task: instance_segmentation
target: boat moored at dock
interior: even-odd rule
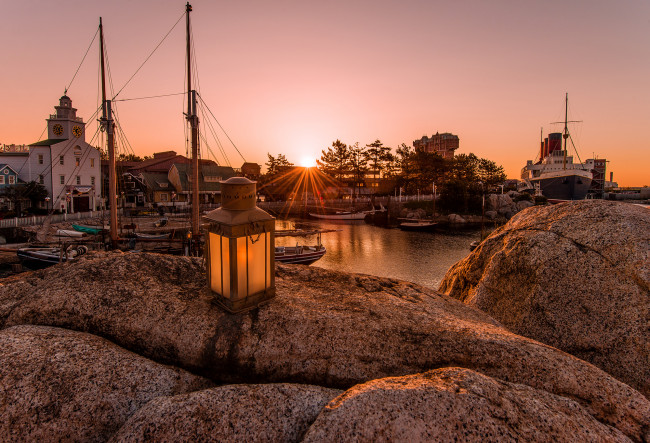
[[[275,246],[275,258],[276,262],[288,264],[303,264],[308,265],[315,262],[324,256],[326,252],[326,248],[319,244],[315,246]]]
[[[567,153],[567,143],[570,139],[572,145],[574,144],[568,129],[568,93],[565,100],[565,115],[563,132],[550,133],[546,139],[542,140],[539,155],[539,161],[528,160],[521,172],[521,180],[518,185],[518,191],[524,191],[543,196],[550,200],[556,200],[560,201],[585,199],[590,192],[602,192],[602,183],[594,182],[594,176],[604,177],[606,160],[602,159],[589,159],[584,162],[574,162],[574,156]]]

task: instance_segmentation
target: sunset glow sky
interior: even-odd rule
[[[504,166],[509,177],[518,179],[521,166],[538,155],[540,132],[560,132],[563,126],[549,124],[564,119],[564,94],[569,93],[569,119],[583,121],[570,128],[582,159],[596,157],[609,159],[608,168],[620,186],[650,186],[650,2],[646,0],[509,0],[437,0],[221,1],[193,0],[192,25],[201,96],[247,161],[264,164],[268,154],[284,154],[296,165],[317,157],[335,140],[364,145],[378,139],[391,148],[437,132],[451,132],[460,136],[460,153],[472,152]],[[1,0],[0,39],[2,62],[0,77],[0,144],[28,144],[38,140],[47,118],[72,79],[102,17],[113,84],[117,93],[184,12],[185,1]],[[186,154],[182,94],[164,98],[118,102],[119,120],[136,155],[168,150]],[[124,99],[184,92],[185,80],[185,25],[184,17],[117,99]],[[67,94],[87,123],[98,106],[98,45],[96,40]],[[222,133],[218,133],[231,166],[238,167],[244,162]],[[219,163],[227,164],[207,128],[203,132]],[[212,159],[204,143],[203,156]],[[86,131],[94,133],[94,122]]]

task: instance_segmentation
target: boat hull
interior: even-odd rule
[[[83,255],[88,251],[87,247],[82,245],[82,246],[67,248],[67,254],[61,254],[61,248],[43,248],[39,247],[29,248],[21,248],[16,251],[17,256],[23,265],[30,269],[42,269],[57,264],[75,260],[78,256]]]
[[[19,259],[24,266],[30,269],[42,269],[66,261],[65,256],[61,257],[58,249],[50,248],[21,248],[23,249],[18,249],[16,253]]]
[[[578,175],[567,175],[554,177],[534,179],[529,180],[534,184],[539,183],[540,189],[543,195],[550,200],[581,200],[585,199],[591,186],[592,179],[590,178]]]
[[[83,233],[95,235],[99,234],[107,231],[103,228],[101,228],[83,225],[72,224],[73,229],[76,231]]]
[[[70,230],[58,229],[56,232],[56,236],[63,237],[83,237],[86,233],[74,230]]]
[[[310,213],[309,215],[315,218],[329,220],[364,220],[366,215],[373,212],[369,211],[367,212],[344,213],[338,214],[324,214]]]
[[[434,231],[436,228],[437,223],[415,222],[404,222],[399,225],[400,230],[409,231],[429,232]]]
[[[324,256],[327,249],[321,246],[320,248],[308,247],[277,247],[275,253],[275,261],[280,263],[289,264],[303,264],[308,265],[314,263]]]

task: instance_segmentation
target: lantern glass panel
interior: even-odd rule
[[[223,295],[221,279],[222,271],[222,251],[221,242],[222,238],[220,235],[213,233],[209,233],[209,245],[208,245],[210,256],[210,286],[211,290],[219,294]]]
[[[237,292],[236,299],[243,298],[248,295],[247,288],[247,241],[247,237],[237,237],[236,251],[237,287]]]
[[[266,289],[266,250],[268,233],[264,232],[260,234],[247,237],[249,266],[248,273],[248,295],[251,295]]]
[[[209,235],[210,273],[210,286],[211,290],[227,298],[230,298],[230,271],[229,238],[210,232]]]
[[[270,254],[275,254],[275,251],[271,244],[271,234],[265,232],[266,254],[266,264],[267,262],[266,271],[266,285],[269,286],[271,285],[271,261],[273,256]]]
[[[221,247],[216,250],[221,252],[220,253],[222,268],[220,275],[222,276],[223,287],[222,290],[221,295],[226,298],[230,298],[230,282],[231,276],[230,271],[230,267],[229,238],[220,236],[221,238]]]

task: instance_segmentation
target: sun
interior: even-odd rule
[[[314,167],[316,166],[316,162],[314,158],[308,157],[302,157],[300,161],[300,166],[307,168]]]

